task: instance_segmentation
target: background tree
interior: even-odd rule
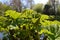
[[[4,4],[3,5],[0,1],[0,15],[4,15],[4,12],[8,10],[12,9],[11,6]]]
[[[49,15],[56,15],[57,14],[57,10],[59,2],[59,0],[55,1],[57,0],[49,0],[45,6],[44,9],[44,13],[48,14]],[[46,8],[46,6],[47,6],[47,7]],[[50,7],[49,8],[49,6],[50,6]]]
[[[21,0],[11,0],[10,3],[10,4],[14,10],[17,10],[15,11],[21,12],[22,10]]]
[[[51,5],[46,4],[43,11],[44,14],[51,15],[53,10],[51,7]],[[51,10],[52,10],[52,11],[51,12]]]
[[[27,7],[28,5],[31,10],[34,2],[34,0],[27,0]]]
[[[23,3],[25,8],[33,9],[32,8],[32,7],[34,4],[34,0],[22,0]]]
[[[34,10],[39,13],[41,13],[43,10],[43,6],[44,8],[43,4],[37,4],[33,6],[33,10]]]
[[[59,16],[60,14],[60,6],[59,4],[57,12]]]

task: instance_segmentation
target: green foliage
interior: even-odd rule
[[[48,15],[60,15],[60,5],[56,6],[56,10],[53,8],[54,6],[53,7],[49,1],[44,7],[43,13]],[[54,12],[54,10],[55,10],[55,11]],[[56,11],[56,14],[55,13]]]
[[[60,4],[58,7],[57,14],[60,15]]]
[[[46,19],[49,19],[49,16],[43,16],[46,18],[42,18],[46,20],[41,21],[42,31],[41,29],[40,34],[45,33],[45,35],[48,35],[48,38],[51,40],[56,40],[59,36],[60,38],[60,22],[56,20],[52,21]],[[52,18],[54,18],[53,16]]]
[[[43,4],[35,4],[37,5],[33,6],[33,10],[34,10],[39,13],[42,13],[43,9]]]
[[[54,40],[58,38],[59,36],[60,38],[60,32],[59,34],[60,30],[59,31],[60,27],[60,22],[56,20],[52,21],[51,21],[47,19],[54,18],[54,16],[50,16],[38,13],[34,12],[36,11],[30,10],[26,10],[21,13],[15,12],[17,11],[10,10],[6,11],[4,16],[0,16],[0,32],[4,32],[5,33],[3,34],[7,36],[4,36],[5,40],[8,36],[9,40],[19,40],[17,39],[22,40],[26,40],[24,39],[29,40],[41,40],[39,39],[42,33],[43,33],[48,36],[49,39],[52,40],[50,39]],[[8,35],[6,35],[7,33]]]
[[[54,25],[49,26],[51,27],[46,28],[55,35],[48,35],[50,40],[53,39],[51,40],[56,40],[59,36],[60,38],[60,27],[58,25],[54,24]]]
[[[14,19],[16,19],[20,17],[21,13],[16,12],[16,11],[9,10],[5,12],[5,16],[8,16]]]
[[[5,14],[3,13],[8,10],[13,9],[8,5],[0,3],[0,16]]]
[[[38,33],[34,31],[38,29],[36,29],[38,27],[38,25],[35,26],[36,23],[40,24],[38,22],[38,20],[41,20],[39,19],[39,14],[36,13],[36,12],[33,11],[33,10],[28,10],[22,13],[18,13],[19,12],[13,11],[13,10],[9,10],[5,12],[5,16],[3,16],[1,18],[2,21],[1,22],[3,23],[0,25],[1,26],[1,33],[2,31],[6,31],[4,33],[10,33],[8,34],[8,38],[12,40],[18,40],[19,37],[21,40],[25,40],[25,39],[28,40],[29,39],[30,40],[34,39],[35,40],[39,39],[38,37],[39,37]],[[38,36],[38,37],[35,36]],[[2,19],[2,18],[4,18]],[[36,16],[37,15],[37,16]],[[4,20],[3,20],[4,19]],[[1,26],[2,25],[2,26]],[[24,38],[24,39],[23,39]]]
[[[44,34],[42,33],[46,34],[55,35],[49,31],[45,29],[42,29],[40,32],[40,34]]]

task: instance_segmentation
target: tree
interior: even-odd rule
[[[58,7],[57,14],[60,15],[60,4]]]
[[[49,11],[51,11],[50,7],[51,9],[51,5],[46,4],[44,8],[43,13],[48,15],[53,14]]]
[[[58,8],[59,0],[49,0],[47,3],[47,4],[45,5],[44,10],[45,13],[49,14],[49,15],[56,15],[57,14],[57,8]],[[47,8],[46,5],[48,6]],[[46,10],[47,12],[45,12]],[[50,7],[49,7],[50,6]],[[45,8],[46,7],[46,8]],[[48,9],[48,10],[47,10]]]
[[[43,11],[43,4],[37,4],[33,6],[33,10],[34,10],[39,13]]]
[[[33,3],[35,1],[31,0],[28,0],[30,7],[30,9],[32,9]]]
[[[0,2],[0,15],[4,15],[4,12],[11,9],[11,7],[9,5],[3,4]]]
[[[19,12],[23,11],[22,10],[22,7],[21,0],[11,0],[10,3],[10,4],[14,10],[18,11]]]
[[[26,7],[30,9],[32,9],[33,3],[34,5],[34,0],[25,0],[26,4]]]

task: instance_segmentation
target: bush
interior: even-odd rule
[[[55,20],[54,21],[46,20],[51,18],[47,15],[40,14],[35,12],[36,11],[31,10],[27,10],[22,13],[18,13],[18,12],[11,10],[9,10],[5,12],[5,15],[0,17],[0,32],[4,32],[4,39],[9,38],[9,40],[19,40],[17,39],[22,40],[40,40],[41,33],[42,35],[43,33],[48,36],[49,40],[50,38],[53,40],[57,39],[56,38],[55,36],[60,34],[60,33],[57,32],[60,32],[59,28],[60,22]],[[52,18],[54,18],[53,15]],[[56,29],[55,27],[56,24]],[[58,37],[60,37],[59,35]],[[52,26],[53,25],[55,26]],[[56,32],[55,33],[55,31],[56,31]],[[56,33],[57,33],[57,34],[56,35]],[[51,37],[51,36],[52,36],[53,37]]]

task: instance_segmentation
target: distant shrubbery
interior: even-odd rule
[[[32,9],[38,13],[42,13],[43,12],[43,8],[44,8],[43,4],[37,4],[35,5],[34,5]]]

